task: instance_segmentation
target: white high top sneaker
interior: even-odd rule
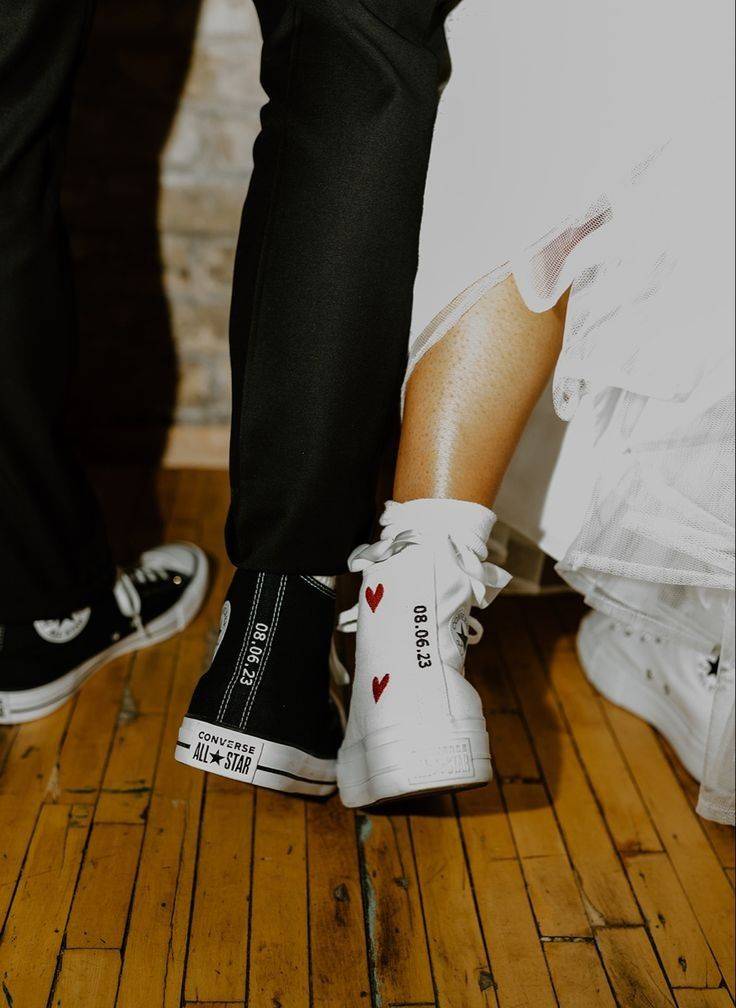
[[[384,528],[379,542],[358,548],[349,559],[350,570],[364,572],[359,604],[341,617],[340,629],[351,630],[357,621],[356,667],[346,735],[338,756],[337,782],[344,805],[359,807],[416,793],[470,787],[487,783],[491,776],[489,744],[480,698],[463,676],[467,642],[482,631],[469,612],[472,605],[486,607],[511,578],[506,572],[484,560],[495,515],[483,506],[463,501],[418,500],[402,504],[388,502],[380,523]]]
[[[606,698],[647,721],[665,736],[690,774],[698,780],[702,781],[706,747],[718,666],[717,658],[651,633],[639,631],[600,613],[592,612],[583,619],[577,637],[578,654],[587,677]]]

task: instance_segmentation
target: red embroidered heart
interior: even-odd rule
[[[376,586],[375,590],[369,587],[366,588],[365,594],[367,602],[372,612],[375,612],[383,597],[384,593],[384,587],[382,583],[380,583]]]
[[[379,681],[377,677],[373,677],[372,687],[374,700],[377,704],[389,681],[391,675],[385,674],[383,678]]]

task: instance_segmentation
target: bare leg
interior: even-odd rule
[[[566,295],[553,310],[537,314],[528,310],[512,277],[490,290],[433,349],[422,358],[411,378],[407,390],[403,425],[393,495],[397,502],[426,498],[448,498],[470,501],[491,507],[523,429],[552,372],[561,349]]]
[[[381,540],[354,551],[349,568],[364,575],[357,608],[356,665],[348,724],[337,768],[341,797],[347,807],[357,807],[426,790],[444,790],[486,783],[490,778],[490,754],[481,698],[464,676],[465,646],[479,630],[470,609],[489,605],[511,576],[487,560],[487,546],[495,518],[490,507],[525,423],[547,381],[561,348],[562,324],[554,310],[536,316],[526,309],[512,279],[491,290],[421,361],[409,382],[393,498],[381,515]],[[454,757],[448,761],[447,753],[462,753],[460,771]]]

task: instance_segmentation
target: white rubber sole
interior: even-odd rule
[[[349,747],[343,746],[338,755],[337,777],[341,800],[347,808],[365,807],[425,793],[436,793],[482,786],[491,780],[492,773],[488,734],[483,719],[469,719],[464,721],[452,721],[440,726],[394,725],[374,732]]]
[[[176,635],[188,626],[200,610],[207,590],[209,564],[205,553],[197,546],[186,544],[196,556],[196,565],[192,580],[177,604],[148,625],[143,632],[139,631],[117,642],[51,683],[23,691],[0,692],[0,725],[21,724],[48,716],[70,699],[93,674],[111,661],[127,654],[162,642]]]
[[[334,760],[321,759],[296,748],[262,739],[234,729],[191,718],[185,717],[180,728],[175,753],[176,760],[191,767],[243,782],[279,791],[319,797],[331,795],[336,789],[336,766]]]
[[[681,710],[668,700],[667,696],[651,685],[624,664],[611,668],[596,659],[596,652],[600,640],[588,630],[584,619],[577,636],[577,652],[587,678],[609,701],[641,718],[658,730],[668,741],[689,773],[698,781],[702,781],[705,759],[706,739],[697,737],[692,724]]]

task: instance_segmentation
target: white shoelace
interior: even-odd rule
[[[139,632],[146,632],[141,617],[141,598],[135,582],[139,584],[151,583],[169,578],[165,569],[149,565],[142,565],[129,572],[124,571],[120,573],[113,589],[114,595],[121,613],[131,619]]]

